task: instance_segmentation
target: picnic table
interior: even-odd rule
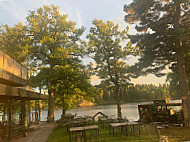
[[[82,121],[68,121],[70,122],[66,122],[65,125],[67,129],[67,134],[69,132],[69,128],[72,127],[79,127],[81,125]]]
[[[109,132],[111,135],[111,129],[112,131],[112,135],[115,136],[115,130],[121,131],[120,132],[122,136],[125,132],[126,135],[128,135],[128,129],[131,128],[131,132],[133,132],[134,133],[137,129],[140,136],[141,132],[141,127],[140,126],[141,124],[137,122],[123,122],[121,123],[110,123],[109,128]],[[134,127],[137,126],[137,128]]]
[[[98,119],[100,120],[99,121],[102,129],[103,127],[103,129],[107,126],[109,126],[109,123],[115,123],[116,121],[116,119],[103,117]]]
[[[74,135],[75,137],[76,138],[80,138],[80,140],[81,142],[83,138],[84,140],[84,128],[82,127],[73,127],[69,129],[69,141],[71,142]]]
[[[69,141],[71,142],[74,136],[75,136],[76,140],[78,138],[80,138],[80,141],[82,141],[86,142],[87,140],[87,132],[89,132],[91,137],[91,138],[95,136],[97,136],[99,139],[99,127],[96,125],[88,125],[90,126],[78,127],[71,127],[69,130]]]
[[[100,137],[99,132],[99,127],[96,125],[90,125],[88,126],[84,126],[84,132],[85,140],[84,138],[85,142],[86,142],[87,136],[87,135],[88,130],[92,139],[94,136],[95,136],[99,138],[100,139],[99,135]]]

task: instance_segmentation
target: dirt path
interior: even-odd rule
[[[33,131],[28,133],[29,134],[25,137],[20,137],[11,141],[12,142],[46,142],[46,141],[53,130],[55,126],[55,123],[43,123],[45,124],[41,124],[40,127],[36,128],[37,129]]]

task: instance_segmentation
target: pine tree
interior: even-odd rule
[[[125,5],[124,10],[127,14],[125,17],[125,21],[129,23],[139,22],[136,27],[136,29],[139,33],[135,36],[131,36],[131,41],[139,46],[139,48],[143,50],[143,53],[139,63],[135,65],[138,70],[143,70],[149,73],[153,73],[159,76],[165,75],[161,72],[167,65],[171,68],[176,68],[179,77],[180,83],[181,93],[183,104],[183,112],[185,124],[186,126],[190,125],[190,118],[189,114],[190,110],[189,105],[189,91],[187,75],[187,62],[190,62],[184,59],[189,57],[189,43],[190,31],[185,29],[189,27],[190,4],[189,0],[135,0],[129,5]]]

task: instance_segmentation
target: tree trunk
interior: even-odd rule
[[[51,122],[49,123],[54,122],[55,113],[54,106],[54,90],[50,88],[48,88],[48,92],[49,96],[48,101],[48,115],[47,122]],[[51,60],[50,63],[50,67],[51,71],[50,69],[50,75],[52,72],[53,68],[54,64],[53,66],[53,60]],[[52,86],[52,84],[50,81],[50,86]]]
[[[54,122],[54,114],[55,116],[54,109],[54,94],[53,90],[49,90],[48,92],[49,96],[48,101],[48,107],[49,105],[48,110],[48,114],[47,121],[50,122]]]
[[[42,103],[40,99],[39,102],[39,107],[38,105],[39,109],[39,122],[41,122],[41,111]],[[41,87],[39,89],[40,91],[40,95],[41,93]]]
[[[117,83],[115,86],[116,87],[116,91],[117,103],[117,112],[118,118],[121,118],[122,117],[121,112],[121,105],[120,98],[121,100],[119,92],[119,87]]]
[[[180,44],[180,39],[176,39],[176,43],[175,44],[177,51],[176,55],[177,59],[177,65],[178,73],[180,84],[181,93],[182,99],[183,115],[184,119],[184,124],[185,126],[189,126],[190,124],[189,114],[190,110],[189,103],[189,93],[188,80],[186,72],[185,65],[184,57],[181,45]],[[180,22],[179,24],[180,18],[180,4],[179,0],[175,0],[176,7],[175,24],[175,31],[178,31],[180,28]]]
[[[61,118],[64,118],[66,114],[66,112],[64,108],[62,110],[62,114]]]
[[[181,56],[178,52],[177,59],[178,75],[179,75],[180,87],[182,99],[182,103],[183,111],[184,122],[185,126],[189,126],[190,124],[189,114],[190,110],[189,103],[189,94],[188,94],[189,92],[188,81],[185,68],[184,63],[184,59],[182,54]]]

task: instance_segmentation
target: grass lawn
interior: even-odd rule
[[[109,130],[107,129],[100,129],[100,136],[101,142],[156,142],[158,141],[156,132],[154,126],[147,125],[147,131],[144,129],[141,135],[135,134],[129,134],[129,136],[125,136],[117,135],[113,137],[110,133],[109,135]],[[161,135],[163,135],[168,136],[169,140],[169,142],[173,142],[178,141],[178,142],[182,141],[186,141],[190,140],[190,128],[178,127],[168,127],[170,128],[161,130]],[[66,131],[66,127],[64,126],[60,128],[58,128],[56,127],[51,134],[48,139],[47,142],[69,142],[69,136]]]

